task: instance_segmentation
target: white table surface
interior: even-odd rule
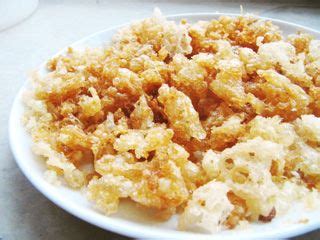
[[[269,17],[277,18],[297,23],[320,30],[320,2],[314,1],[244,1],[203,1],[189,0],[183,1],[171,0],[153,1],[141,0],[127,1],[117,0],[109,1],[105,0],[79,1],[65,0],[40,0],[39,6],[35,13],[25,21],[0,33],[0,182],[0,239],[17,239],[21,240],[46,239],[73,240],[98,239],[126,239],[126,238],[100,229],[79,220],[57,207],[38,192],[27,180],[22,174],[15,163],[8,145],[7,123],[9,113],[13,98],[26,78],[26,74],[61,48],[87,35],[111,26],[142,18],[150,15],[154,7],[159,6],[164,14],[169,14],[189,12],[216,12],[239,13],[239,7],[241,3],[246,11]],[[296,239],[320,239],[320,231],[316,231],[307,235],[302,236]]]

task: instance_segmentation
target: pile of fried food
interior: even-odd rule
[[[239,226],[243,223],[258,221],[267,222],[286,212],[294,201],[302,202],[311,208],[319,201],[320,177],[320,41],[303,32],[284,37],[278,27],[271,22],[247,15],[232,18],[224,15],[217,20],[189,23],[185,20],[178,23],[168,20],[156,12],[153,17],[133,24],[119,31],[107,47],[82,50],[69,49],[66,53],[52,59],[47,63],[48,73],[44,76],[34,76],[32,90],[25,97],[27,109],[23,120],[33,139],[35,154],[44,157],[48,169],[45,174],[47,180],[55,183],[63,181],[69,186],[76,189],[83,188],[87,196],[99,210],[107,214],[116,213],[120,199],[128,198],[140,205],[156,210],[165,219],[179,212],[178,229],[214,232]]]

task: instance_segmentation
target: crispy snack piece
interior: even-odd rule
[[[134,150],[136,158],[148,158],[150,152],[155,150],[161,146],[168,144],[173,136],[173,131],[170,129],[165,129],[161,127],[156,127],[146,130],[128,130],[128,133],[122,135],[114,141],[114,149],[120,153],[124,152],[128,152],[130,150]]]
[[[207,94],[207,79],[213,76],[208,75],[214,73],[214,58],[212,54],[199,53],[201,54],[194,55],[190,60],[185,56],[181,54],[174,55],[172,62],[169,64],[173,67],[174,71],[171,75],[171,79],[170,83],[174,86],[179,89],[183,92],[193,100],[193,102],[198,102],[203,96]]]
[[[273,25],[271,21],[265,21],[257,19],[253,16],[248,15],[244,15],[234,19],[228,16],[222,16],[217,20],[215,19],[209,22],[202,21],[197,24],[191,26],[189,31],[192,38],[192,46],[194,52],[210,52],[214,50],[213,41],[216,40],[226,40],[233,45],[252,48],[255,51],[258,47],[259,42],[266,43],[281,40],[282,38],[281,33],[277,26]]]
[[[209,150],[206,154],[203,161],[203,166],[211,178],[214,178],[227,184],[235,194],[243,199],[245,199],[248,209],[247,215],[252,219],[258,220],[259,215],[268,215],[275,203],[270,200],[275,197],[278,191],[277,185],[272,180],[270,169],[273,161],[279,162],[279,167],[284,167],[284,163],[285,151],[282,145],[272,142],[264,140],[258,137],[248,141],[237,144],[231,148],[227,149],[220,153],[214,153],[213,151]]]
[[[245,125],[241,123],[244,119],[239,116],[234,115],[225,121],[223,123],[221,126],[212,126],[210,133],[210,137],[208,143],[209,141],[210,148],[217,150],[222,150],[236,143],[241,136],[244,135],[245,129]]]
[[[179,229],[198,228],[211,232],[216,232],[220,231],[226,228],[224,224],[228,217],[234,209],[234,205],[228,200],[227,194],[231,189],[225,184],[221,182],[212,181],[194,191],[191,200],[189,200],[185,210],[181,216],[179,220]]]
[[[164,111],[167,116],[169,120],[170,125],[175,131],[177,135],[183,137],[181,138],[189,139],[193,137],[200,140],[206,138],[206,133],[203,128],[199,119],[199,114],[195,110],[190,99],[186,95],[175,88],[167,85],[163,85],[159,90],[158,100],[164,107]]]
[[[262,77],[267,81],[260,84],[260,87],[263,93],[265,94],[266,100],[269,104],[269,107],[265,111],[265,115],[278,115],[287,119],[291,119],[306,113],[308,113],[308,106],[310,103],[310,96],[299,86],[291,82],[289,79],[273,70],[259,70],[258,75]]]
[[[133,128],[140,129],[145,129],[153,127],[154,125],[153,120],[154,122],[154,115],[152,110],[148,105],[146,98],[143,94],[135,104],[134,107],[135,107],[133,111],[130,116],[130,121]]]
[[[245,69],[243,63],[240,59],[238,55],[235,54],[231,45],[228,41],[219,40],[214,42],[217,46],[216,64],[216,68],[218,72],[215,79],[211,82],[209,87],[211,91],[219,97],[229,105],[236,109],[246,111],[249,105],[254,112],[259,114],[263,112],[264,106],[263,102],[250,93],[246,93],[244,83],[242,80],[244,73]]]
[[[98,179],[94,179],[89,183],[88,190],[88,194],[89,198],[97,203],[101,210],[109,214],[116,211],[118,206],[119,198],[124,198],[129,197],[140,204],[161,210],[173,208],[174,209],[181,204],[187,199],[189,194],[178,166],[172,160],[164,161],[155,159],[150,162],[136,162],[125,155],[106,155],[95,163],[95,167],[98,173],[104,177]]]

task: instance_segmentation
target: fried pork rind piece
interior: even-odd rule
[[[312,107],[315,112],[316,116],[320,116],[320,87],[319,89],[320,83],[320,41],[318,40],[311,40],[305,50],[306,52],[306,71],[313,79],[314,85],[310,90],[309,94],[312,96],[313,100]]]
[[[290,178],[299,173],[306,177],[310,177],[311,179],[304,178],[303,180],[308,187],[318,187],[320,182],[319,173],[320,150],[318,146],[320,140],[318,137],[319,133],[320,119],[312,115],[303,115],[292,123],[285,123],[277,116],[270,118],[266,118],[258,116],[248,123],[247,127],[247,131],[241,139],[241,141],[245,141],[248,139],[253,139],[257,137],[280,144],[285,147],[286,151],[285,161],[278,162],[273,161],[270,171],[273,176],[280,176],[284,175]],[[282,182],[281,178],[273,178],[273,180],[278,180]]]
[[[296,33],[298,34],[292,34],[288,36],[288,42],[290,42],[295,48],[297,53],[301,53],[302,52],[307,53],[308,48],[311,40],[312,40],[315,38],[311,35],[306,33],[300,32]]]
[[[286,148],[286,152],[285,162],[278,162],[273,166],[277,166],[277,169],[271,168],[271,174],[280,176],[284,174],[284,167],[287,168],[286,172],[300,171],[307,175],[312,174],[319,174],[318,168],[319,164],[319,149],[316,147],[319,142],[318,136],[319,132],[320,120],[313,115],[302,115],[301,118],[297,119],[293,123],[283,123],[281,118],[277,116],[270,118],[266,118],[258,116],[248,123],[247,127],[247,131],[240,141],[244,141],[248,139],[253,139],[257,137],[280,144]]]
[[[274,200],[278,192],[278,186],[272,181],[272,177],[270,170],[273,161],[279,162],[278,166],[284,166],[285,149],[282,145],[269,141],[264,140],[258,137],[244,142],[238,143],[231,148],[226,149],[220,153],[216,153],[211,150],[207,151],[202,162],[203,167],[211,179],[216,179],[219,181],[225,182],[234,194],[245,200],[247,211],[245,214],[252,220],[258,220],[259,215],[268,216],[275,204]]]
[[[288,120],[292,120],[301,115],[309,112],[308,106],[311,101],[310,96],[299,86],[291,82],[289,79],[273,70],[259,70],[258,72],[259,76],[263,78],[266,82],[261,83],[260,87],[261,91],[265,94],[265,101],[269,103],[267,108],[265,109],[264,114],[273,116],[278,115]]]
[[[287,212],[288,210],[288,203],[299,201],[303,203],[306,209],[309,210],[316,208],[319,206],[319,200],[320,195],[318,190],[314,189],[311,190],[306,187],[298,183],[300,182],[294,179],[293,179],[286,181],[278,187],[280,191],[276,200],[275,209],[276,207],[277,214],[281,215]]]
[[[201,53],[193,56],[190,60],[182,54],[176,54],[170,64],[174,70],[174,73],[171,74],[171,78],[170,83],[178,89],[183,92],[190,97],[192,101],[197,101],[201,98],[207,94],[207,83],[206,79],[210,73],[210,72],[214,71],[214,58],[212,54]]]
[[[253,139],[258,137],[264,140],[270,141],[281,145],[285,148],[286,154],[285,161],[273,161],[270,171],[273,177],[273,181],[282,182],[283,180],[282,176],[285,175],[288,177],[291,177],[293,171],[295,171],[295,159],[298,153],[299,152],[294,153],[290,151],[299,139],[298,135],[296,134],[294,126],[290,123],[283,122],[279,116],[270,117],[264,118],[266,117],[257,116],[247,124],[246,129],[246,133],[242,136],[241,141],[245,141],[249,139]]]
[[[89,198],[98,204],[99,209],[109,214],[115,212],[120,198],[128,197],[140,204],[160,210],[169,210],[174,213],[175,208],[186,201],[189,195],[189,191],[192,191],[207,181],[206,176],[201,168],[197,165],[188,160],[189,155],[182,146],[172,142],[173,131],[160,126],[144,130],[127,129],[127,133],[122,134],[114,140],[114,149],[119,152],[116,154],[106,154],[95,162],[95,170],[104,177],[97,179],[92,179],[88,187]],[[130,184],[130,190],[125,193],[121,193],[125,187]],[[97,189],[103,189],[109,193],[99,193]],[[102,179],[107,175],[111,180],[107,182]],[[128,152],[128,150],[134,150],[135,154]]]
[[[108,114],[105,121],[99,124],[96,128],[94,132],[93,132],[89,135],[90,141],[92,144],[91,148],[93,153],[96,160],[101,158],[104,154],[113,154],[117,152],[114,150],[113,145],[118,135],[125,134],[128,132],[128,128],[127,119],[123,117],[118,120],[118,122],[115,122],[114,115],[115,114],[109,113]]]
[[[317,148],[312,147],[307,144],[314,144],[318,141],[317,136],[319,118],[312,115],[304,115],[300,118],[293,123],[295,124],[283,122],[281,118],[277,116],[270,118],[266,118],[258,116],[252,120],[245,126],[247,129],[236,145],[219,153],[208,150],[202,161],[203,168],[211,179],[224,182],[230,189],[228,196],[229,201],[234,205],[234,209],[224,224],[229,227],[233,227],[237,225],[241,219],[253,220],[262,219],[267,219],[273,210],[276,215],[285,213],[287,209],[285,202],[309,199],[304,203],[308,206],[314,205],[317,194],[310,193],[308,188],[319,188],[319,152]],[[298,178],[292,177],[298,175],[299,171],[303,182]]]
[[[305,180],[307,185],[309,185],[309,187],[317,187],[319,190],[320,184],[320,150],[319,148],[314,148],[302,141],[298,141],[294,146],[291,156],[296,162],[294,169],[295,170],[301,173],[306,177],[310,176],[311,178],[309,182],[307,178],[303,180]]]
[[[59,104],[69,98],[72,98],[79,94],[83,93],[83,90],[92,86],[95,79],[90,72],[91,66],[94,65],[99,66],[105,57],[104,51],[101,49],[88,49],[81,51],[75,51],[70,47],[67,53],[54,58],[48,62],[48,68],[50,72],[45,76],[37,77],[35,78],[34,91],[37,98],[43,100],[48,100],[55,104]]]
[[[49,169],[53,170],[60,175],[63,175],[66,181],[70,187],[75,188],[79,188],[85,185],[86,182],[84,173],[79,170],[69,161],[68,160],[63,153],[60,153],[51,148],[49,144],[42,141],[39,141],[34,144],[32,148],[34,153],[39,156],[41,156],[45,158],[46,159],[46,163]]]
[[[308,142],[315,145],[315,146],[319,146],[320,140],[320,118],[316,117],[313,115],[304,115],[300,117],[302,118],[296,120],[295,123],[295,127],[300,137],[306,142]]]
[[[51,137],[47,135],[47,126],[48,122],[52,122],[53,116],[48,110],[48,108],[45,102],[40,100],[36,99],[33,92],[26,92],[23,97],[25,98],[25,101],[29,111],[26,112],[22,119],[23,123],[24,123],[26,128],[30,133],[35,141],[46,140],[44,141],[49,141],[48,137]],[[57,129],[52,129],[53,131]]]
[[[306,72],[304,62],[305,56],[304,54],[296,55],[296,51],[293,45],[287,42],[281,41],[277,42],[267,43],[261,45],[258,50],[258,54],[261,60],[260,61],[267,65],[270,65],[274,67],[279,64],[284,75],[291,79],[295,83],[302,87],[310,87],[312,84],[312,79]]]
[[[245,128],[245,124],[242,124],[243,118],[243,117],[235,115],[228,118],[226,121],[225,120],[221,126],[212,126],[210,133],[209,141],[209,145],[211,149],[219,150],[220,151],[236,143],[240,137],[244,135],[246,129]]]
[[[176,54],[187,54],[191,53],[192,49],[191,44],[191,38],[188,34],[186,26],[182,24],[176,24],[175,22],[166,20],[166,18],[162,16],[161,12],[159,10],[155,10],[153,17],[143,20],[140,22],[135,23],[128,28],[123,30],[117,37],[116,35],[115,41],[127,41],[125,40],[134,41],[138,41],[142,45],[151,45],[153,49],[161,55],[164,59],[168,56],[172,57]]]
[[[264,104],[263,114],[268,116],[279,115],[284,118],[290,120],[294,119],[299,116],[308,112],[308,106],[311,100],[307,93],[302,89],[305,87],[312,87],[312,78],[307,74],[303,64],[304,60],[303,56],[297,56],[294,47],[288,43],[282,41],[278,42],[274,42],[261,45],[257,53],[253,52],[251,49],[239,48],[240,58],[244,63],[247,73],[252,74],[256,72],[259,76],[264,78],[264,80],[259,80],[248,84],[246,90],[263,100]],[[275,70],[279,64],[284,75],[277,73]],[[284,112],[281,108],[290,108]],[[300,100],[294,98],[296,98],[302,99]],[[301,100],[301,106],[299,103]]]
[[[239,60],[235,59],[228,60],[223,60],[219,61],[218,66],[217,65],[219,71],[216,76],[216,79],[211,82],[210,88],[214,93],[225,101],[229,103],[237,109],[241,109],[247,102],[247,98],[244,89],[242,81],[242,68],[243,68],[242,64]]]
[[[320,85],[320,60],[320,40],[311,40],[307,49],[308,49],[306,59],[307,64],[306,65],[306,72],[312,77],[315,84],[318,88]]]
[[[180,169],[175,162],[169,159],[164,160],[155,158],[151,161],[139,162],[135,162],[134,158],[127,153],[122,155],[105,155],[100,160],[96,161],[95,166],[96,171],[103,176],[102,178],[91,180],[87,189],[90,199],[100,204],[99,209],[103,210],[108,214],[115,212],[117,209],[119,198],[129,197],[134,201],[145,206],[161,210],[174,209],[187,200],[189,193],[181,173]],[[130,189],[123,194],[119,194],[118,191],[130,184]],[[97,187],[104,188],[104,186],[108,187],[100,194],[96,189]],[[104,176],[108,176],[112,180],[104,181]],[[116,180],[121,178],[121,181]]]
[[[302,114],[308,113],[308,106],[311,100],[307,93],[301,87],[312,87],[311,77],[306,74],[303,62],[304,58],[296,55],[294,47],[288,43],[282,41],[263,44],[259,47],[258,54],[251,49],[247,48],[238,48],[239,55],[235,54],[229,42],[223,41],[216,41],[219,57],[217,63],[217,73],[216,78],[210,84],[210,90],[234,108],[248,112],[248,104],[252,108],[249,112],[256,114],[262,114],[268,116],[280,115],[286,119],[291,120],[296,118]],[[247,78],[246,74],[257,74],[263,79],[253,78],[253,82],[246,82],[242,81]],[[285,75],[278,74],[275,70],[279,63]]]
[[[251,105],[255,112],[260,113],[263,111],[264,105],[262,101],[250,93],[246,93],[242,79],[245,73],[245,69],[243,64],[240,60],[238,55],[234,53],[234,52],[230,43],[226,41],[221,40],[219,41],[215,41],[218,51],[216,54],[216,58],[218,59],[216,63],[217,73],[216,78],[211,82],[209,87],[211,91],[235,109],[244,110],[247,108],[248,104]]]
[[[261,57],[254,51],[250,48],[239,48],[239,57],[240,59],[243,63],[247,74],[254,74],[259,69],[267,69],[271,67],[270,64],[271,63],[266,63],[262,61]]]
[[[224,183],[215,181],[212,181],[200,187],[194,191],[191,198],[188,202],[186,207],[179,219],[179,228],[183,230],[194,230],[212,232],[217,232],[226,229],[225,222],[233,210],[234,209],[234,205],[230,203],[227,194],[231,189]]]
[[[253,16],[245,15],[234,18],[225,16],[220,17],[218,20],[213,20],[209,22],[200,22],[190,26],[189,33],[192,38],[193,53],[204,52],[211,52],[214,48],[211,43],[215,40],[227,40],[233,45],[238,45],[244,47],[249,47],[256,51],[260,42],[265,43],[282,40],[282,37],[278,27],[272,24],[272,22],[259,19]]]
[[[311,62],[316,61],[320,59],[320,40],[311,40],[308,47],[308,52],[307,56],[308,60],[309,61]]]
[[[118,75],[114,78],[112,82],[114,87],[116,87],[120,92],[127,93],[130,95],[135,96],[140,96],[143,92],[142,85],[143,79],[140,78],[139,75],[130,70],[126,68],[119,68],[118,71]]]
[[[234,110],[227,104],[223,102],[219,104],[216,104],[214,108],[209,110],[207,118],[203,121],[202,122],[203,125],[206,130],[207,131],[212,130],[210,129],[214,126],[221,126],[225,120],[226,121],[229,118],[234,115],[236,115],[238,116]],[[240,118],[242,117],[240,116],[239,116]]]
[[[80,97],[80,101],[79,104],[82,109],[83,114],[88,117],[94,116],[96,114],[101,111],[102,108],[101,101],[98,95],[96,90],[92,87],[91,86],[88,90],[92,96],[91,97],[84,95]]]
[[[173,131],[170,129],[165,129],[162,127],[156,127],[146,130],[139,130],[129,129],[127,133],[122,135],[114,141],[114,149],[121,153],[126,152],[130,150],[134,150],[135,155],[138,159],[143,158],[148,158],[150,152],[155,150],[161,146],[168,145],[173,136]]]
[[[313,176],[314,183],[318,185],[318,189],[320,186],[320,147],[319,149],[320,141],[320,118],[318,118],[313,115],[304,115],[299,119],[294,122],[295,128],[297,132],[301,139],[301,140],[296,143],[296,151],[294,152],[300,159],[299,163],[297,164],[296,169],[300,170],[306,175]]]
[[[147,130],[137,130],[129,129],[127,133],[119,136],[114,142],[114,149],[120,153],[124,154],[131,150],[134,151],[135,157],[138,159],[152,159],[154,154],[155,159],[160,159],[164,161],[171,159],[180,169],[186,183],[188,189],[195,189],[197,186],[202,184],[206,179],[203,173],[199,167],[195,164],[188,160],[189,154],[183,147],[178,144],[172,142],[173,132],[171,129],[166,129],[161,126],[157,127],[154,127]]]
[[[58,139],[57,137],[58,142],[59,142],[71,148],[77,148],[82,149],[80,148],[86,149],[90,149],[91,147],[91,143],[89,138],[83,130],[77,126],[73,125],[68,125],[66,126],[65,126],[60,129]]]
[[[154,117],[154,115],[152,110],[148,105],[146,98],[143,94],[135,104],[134,107],[135,107],[133,112],[131,113],[130,117],[130,121],[133,128],[140,129],[146,129],[150,128],[154,126],[154,121],[153,123]]]
[[[298,136],[297,135],[292,124],[282,122],[282,119],[278,116],[271,117],[267,118],[258,116],[252,120],[248,123],[246,128],[247,130],[242,139],[243,140],[248,139],[252,139],[256,137],[260,137],[266,140],[274,142],[282,145],[286,147],[290,147],[296,140]]]
[[[110,214],[115,212],[118,210],[119,200],[121,198],[125,198],[134,192],[134,187],[132,182],[123,176],[115,176],[112,174],[106,174],[99,178],[95,178],[90,181],[88,185],[86,194],[88,199],[95,202],[95,208],[96,208],[106,214]]]
[[[160,147],[156,150],[155,154],[155,158],[164,161],[170,159],[175,162],[175,163],[180,169],[186,185],[189,191],[193,191],[198,187],[204,184],[208,180],[206,175],[203,169],[198,165],[194,163],[189,160],[189,154],[183,147],[176,143],[171,142],[169,145]]]
[[[59,136],[59,132],[56,126],[52,126],[51,128],[48,128],[48,123],[52,121],[53,117],[51,113],[48,112],[46,104],[42,101],[33,99],[28,99],[28,106],[30,111],[24,116],[23,120],[26,126],[27,130],[31,133],[34,143],[32,147],[32,151],[37,155],[42,157],[46,160],[46,164],[48,169],[46,173],[46,177],[51,178],[51,181],[58,182],[55,176],[63,176],[69,186],[73,188],[79,188],[85,185],[86,182],[84,173],[77,169],[75,165],[66,157],[64,153],[57,150],[57,144],[56,140]],[[29,94],[27,98],[31,97]]]
[[[163,105],[165,114],[168,118],[170,127],[172,127],[177,135],[185,139],[195,138],[199,140],[206,138],[206,133],[201,124],[199,118],[199,114],[195,110],[189,97],[182,92],[178,90],[174,87],[170,87],[164,83],[159,90],[159,95],[157,99]]]

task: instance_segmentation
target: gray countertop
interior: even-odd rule
[[[8,117],[13,98],[25,80],[26,74],[61,48],[87,35],[114,25],[145,17],[150,15],[154,7],[158,6],[166,14],[189,12],[216,12],[239,13],[239,5],[241,4],[247,12],[255,13],[264,16],[286,20],[320,30],[320,2],[312,1],[297,1],[291,0],[289,4],[284,1],[228,1],[200,1],[188,0],[184,1],[166,0],[155,1],[139,0],[127,1],[119,0],[115,1],[99,0],[92,1],[52,0],[40,1],[38,9],[32,16],[25,21],[0,33],[0,161],[0,239],[22,239],[26,240],[41,239],[77,240],[92,239],[125,239],[127,238],[99,229],[72,216],[56,206],[39,193],[22,174],[15,163],[9,148],[7,130]],[[315,232],[296,238],[298,239],[320,239],[320,231]]]

